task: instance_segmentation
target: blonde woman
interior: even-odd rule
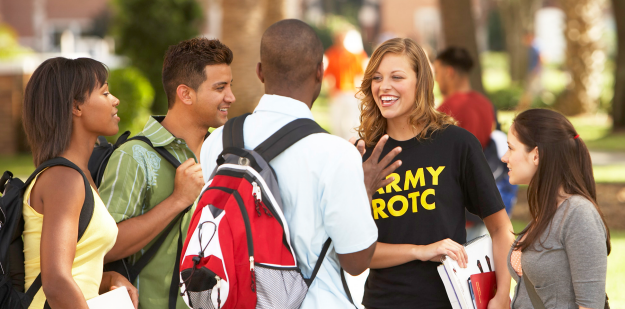
[[[358,148],[363,154],[365,175],[370,174],[376,160],[392,152],[402,151],[395,157],[397,169],[387,177],[384,187],[372,192],[372,214],[378,228],[378,241],[370,267],[371,271],[366,284],[363,304],[368,308],[452,308],[436,268],[444,254],[459,262],[462,267],[466,267],[467,255],[461,244],[466,239],[465,222],[465,208],[483,219],[493,240],[494,262],[497,274],[498,293],[489,303],[489,309],[509,307],[510,274],[506,271],[506,255],[513,241],[512,227],[479,142],[471,133],[454,125],[453,119],[435,110],[433,92],[434,80],[431,68],[424,51],[411,39],[394,38],[385,42],[375,50],[367,67],[361,89],[361,124],[358,130],[360,138]],[[369,183],[382,180],[369,178]]]

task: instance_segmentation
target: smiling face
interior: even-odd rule
[[[217,65],[207,65],[205,69],[206,79],[198,88],[195,92],[195,101],[193,104],[194,114],[197,119],[203,126],[216,128],[225,124],[228,119],[228,111],[232,103],[236,101],[232,91],[232,74],[230,66],[226,64],[219,64]]]
[[[538,148],[536,147],[528,152],[526,145],[522,144],[516,136],[513,123],[508,133],[508,150],[502,158],[502,162],[506,163],[510,171],[508,172],[509,176],[509,182],[516,185],[521,184],[529,184],[537,170],[539,161]]]
[[[390,121],[397,120],[406,121],[412,111],[416,105],[416,73],[413,69],[409,60],[405,55],[401,54],[387,53],[382,59],[378,68],[373,76],[371,84],[371,89],[374,100],[380,111],[383,117]]]
[[[104,83],[102,86],[93,90],[90,95],[84,103],[77,106],[80,109],[81,121],[87,131],[95,133],[98,136],[112,136],[118,133],[119,129],[118,124],[120,119],[117,115],[117,107],[121,102],[109,92],[108,83]]]

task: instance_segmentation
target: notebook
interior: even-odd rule
[[[437,269],[442,280],[453,309],[475,309],[474,302],[469,284],[469,278],[474,275],[492,272],[489,276],[494,277],[495,265],[492,250],[492,241],[489,235],[484,235],[464,244],[468,257],[468,261],[467,268],[460,268],[457,262],[448,257],[444,257],[442,263]],[[491,294],[482,293],[482,291],[491,291],[493,286],[484,286],[483,282],[480,291],[480,297],[487,297]],[[491,285],[494,284],[496,289],[496,280],[487,280]]]
[[[109,309],[113,308],[118,309],[134,309],[134,306],[127,290],[126,287],[121,287],[116,289],[100,295],[87,301],[87,303],[90,309]]]

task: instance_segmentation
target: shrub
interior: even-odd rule
[[[506,111],[515,109],[519,102],[523,94],[523,90],[519,87],[511,86],[513,87],[506,88],[489,93],[487,95],[497,110]]]
[[[114,137],[109,138],[110,141],[115,141],[124,131],[129,130],[134,135],[141,131],[148,117],[152,113],[150,112],[154,99],[154,89],[147,78],[136,67],[125,67],[127,68],[116,69],[111,71],[109,77],[109,91],[121,101],[118,107],[118,115],[121,119],[119,126],[119,133]]]

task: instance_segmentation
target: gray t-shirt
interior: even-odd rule
[[[573,195],[559,206],[550,225],[542,235],[541,240],[544,246],[536,245],[525,250],[522,254],[521,261],[523,272],[534,283],[536,292],[543,302],[546,308],[577,308],[581,306],[589,308],[604,308],[607,264],[606,230],[600,216],[592,202],[579,195]],[[532,304],[526,289],[525,283],[512,268],[509,253],[508,260],[508,268],[517,285],[511,308],[518,309],[533,308]]]

